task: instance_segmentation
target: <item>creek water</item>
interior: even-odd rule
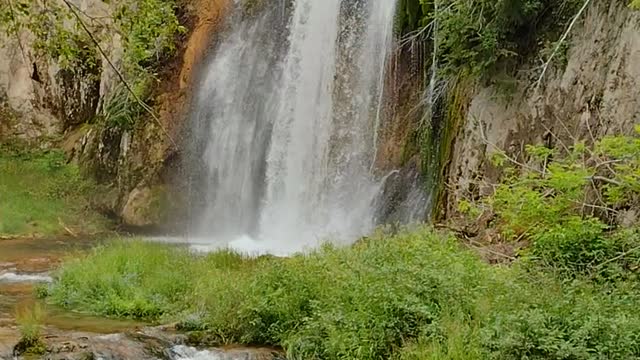
[[[96,245],[99,241],[80,238],[67,237],[55,239],[43,239],[23,238],[0,240],[0,359],[10,353],[20,336],[15,317],[18,309],[32,307],[36,301],[33,290],[35,285],[51,280],[51,271],[66,257],[79,251],[86,250]],[[100,334],[114,333],[134,328],[143,324],[136,322],[99,318],[77,313],[73,313],[51,306],[45,306],[43,322],[45,336],[55,336],[68,332],[86,332]]]
[[[298,0],[264,10],[256,16],[232,16],[227,30],[222,36],[214,55],[206,66],[198,90],[193,118],[197,158],[205,165],[204,179],[197,211],[200,216],[194,228],[196,240],[208,246],[229,246],[241,251],[282,254],[302,251],[328,239],[341,243],[348,243],[369,232],[376,224],[376,208],[385,175],[376,173],[374,166],[379,128],[384,121],[383,103],[386,66],[393,46],[393,24],[395,13],[395,0]]]
[[[95,358],[145,360],[157,359],[153,352],[162,352],[165,358],[179,360],[279,359],[277,350],[265,348],[234,347],[213,349],[198,349],[188,346],[176,344],[181,342],[180,337],[171,327],[154,328],[143,322],[96,317],[76,312],[72,312],[41,302],[34,297],[34,286],[51,281],[52,272],[68,256],[89,250],[101,242],[95,239],[73,238],[67,237],[55,239],[35,239],[29,238],[0,240],[0,359],[16,359],[12,354],[14,347],[20,339],[20,333],[16,320],[16,314],[20,309],[31,310],[38,301],[43,310],[43,317],[40,321],[42,328],[42,335],[50,352],[45,358],[50,359],[85,359],[85,351],[92,351]],[[38,359],[43,357],[35,356],[26,359]]]

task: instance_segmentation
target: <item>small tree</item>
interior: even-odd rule
[[[640,207],[640,125],[635,136],[608,136],[588,146],[584,141],[577,141],[572,146],[562,145],[562,150],[540,146],[526,146],[527,161],[519,161],[499,151],[493,160],[495,165],[503,169],[504,174],[502,182],[496,185],[494,194],[482,200],[474,206],[468,201],[462,203],[459,209],[470,214],[479,214],[478,209],[495,213],[496,219],[492,225],[501,233],[506,241],[525,239],[531,243],[528,254],[546,264],[572,273],[602,270],[604,265],[635,269],[640,263],[640,242],[637,234],[637,220],[621,221],[624,214],[637,212]]]

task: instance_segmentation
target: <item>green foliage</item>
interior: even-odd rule
[[[175,246],[129,241],[115,242],[63,266],[50,290],[51,301],[66,307],[105,314],[149,319],[180,320],[183,331],[194,330],[189,339],[214,344],[242,344],[283,346],[289,359],[600,359],[625,359],[640,356],[640,316],[637,311],[640,293],[632,283],[619,283],[617,287],[604,287],[580,281],[564,284],[542,274],[517,266],[510,268],[491,267],[460,246],[455,239],[422,229],[412,232],[403,231],[392,238],[379,233],[348,248],[325,247],[313,253],[286,258],[265,257],[251,260],[227,251],[198,256]]]
[[[193,287],[187,272],[189,268],[187,261],[189,257],[185,251],[164,247],[156,247],[140,242],[118,242],[109,248],[99,247],[95,249],[90,257],[91,261],[77,261],[67,264],[62,275],[53,289],[49,289],[49,294],[56,303],[66,307],[73,307],[111,316],[154,319],[166,312]],[[91,287],[81,287],[90,283]]]
[[[0,12],[0,25],[10,36],[16,36],[24,29],[34,34],[34,47],[40,54],[57,60],[61,68],[73,70],[79,67],[83,69],[91,69],[98,66],[98,59],[95,47],[87,34],[82,30],[70,11],[62,3],[47,1],[42,3],[31,0],[12,0],[11,6],[3,6]]]
[[[636,10],[640,9],[640,0],[632,0],[632,1],[630,5],[630,6],[632,9],[636,9]]]
[[[180,24],[176,14],[176,5],[174,0],[127,0],[118,5],[114,13],[114,24],[123,41],[124,53],[122,71],[136,96],[143,101],[148,101],[153,86],[157,81],[157,72],[162,62],[170,57],[175,53],[177,36],[186,32],[185,28]],[[120,85],[108,101],[104,110],[109,124],[130,128],[143,113],[142,108],[133,95],[128,93],[124,87]]]
[[[177,36],[184,33],[186,29],[180,24],[176,14],[176,5],[174,0],[144,0],[140,1],[128,0],[118,5],[114,13],[114,24],[117,31],[122,37],[124,54],[123,58],[122,71],[135,96],[122,85],[117,86],[106,101],[103,110],[104,119],[107,124],[126,129],[131,129],[144,112],[139,100],[147,102],[152,94],[152,90],[157,82],[157,72],[162,62],[169,58],[175,53]]]
[[[177,8],[174,0],[127,0],[118,2],[114,10],[111,21],[96,21],[77,8],[73,9],[78,15],[98,42],[108,42],[116,33],[121,36],[123,48],[123,58],[119,70],[130,85],[135,95],[127,94],[124,86],[120,85],[109,95],[102,110],[107,124],[128,129],[141,117],[142,109],[135,96],[144,101],[149,100],[160,66],[175,53],[177,37],[187,31],[179,23],[176,13]],[[61,2],[22,0],[12,0],[12,6],[3,6],[0,10],[0,26],[9,36],[16,36],[24,29],[34,34],[34,46],[39,55],[56,60],[62,69],[91,74],[101,65],[96,46],[71,10]]]
[[[63,153],[56,150],[28,152],[0,145],[0,235],[57,235],[65,232],[64,226],[82,227],[84,231],[94,232],[102,228],[104,221],[101,217],[89,210],[89,197],[96,187],[81,176],[78,168],[74,165],[67,164]]]
[[[126,1],[119,5],[115,12],[114,19],[120,33],[123,37],[125,56],[124,70],[129,73],[144,72],[158,64],[162,57],[171,56],[175,50],[176,35],[186,32],[185,28],[180,25],[175,12],[176,8],[175,1],[171,0],[142,0],[132,2]]]
[[[482,330],[482,343],[489,351],[490,356],[484,357],[491,359],[630,359],[640,356],[639,340],[640,318],[631,314],[640,299],[640,293],[635,283],[621,283],[611,287],[604,287],[578,281],[561,285],[548,277],[535,274],[516,273],[504,283],[503,293],[496,297],[493,305],[501,309],[489,315],[488,321],[490,325]]]
[[[563,26],[573,13],[580,1],[544,0],[403,0],[399,5],[397,24],[400,31],[406,33],[430,26],[428,39],[436,43],[437,52],[437,61],[443,75],[451,76],[466,71],[476,76],[486,75],[495,65],[512,59],[516,60],[529,53],[536,47],[538,38]]]
[[[35,303],[32,307],[23,306],[18,308],[16,314],[16,320],[21,336],[21,337],[18,343],[15,347],[15,351],[19,354],[24,354],[41,355],[45,353],[46,347],[42,340],[41,333],[44,316],[44,309],[39,303]]]
[[[132,129],[137,119],[144,113],[144,109],[142,107],[124,85],[119,85],[107,95],[103,108],[103,112],[104,122],[111,126],[127,130]]]
[[[607,136],[590,147],[580,141],[565,153],[541,146],[527,146],[529,160],[525,166],[501,154],[494,163],[505,168],[506,177],[484,204],[498,215],[497,225],[507,239],[528,239],[532,241],[530,255],[546,265],[559,268],[573,274],[587,272],[610,273],[606,276],[616,276],[609,271],[614,267],[627,270],[634,269],[640,255],[635,249],[640,245],[637,236],[630,236],[625,239],[615,234],[615,223],[620,212],[638,206],[640,198],[640,138],[636,136]],[[614,258],[618,260],[614,262],[607,261]]]

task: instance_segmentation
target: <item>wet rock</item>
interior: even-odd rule
[[[274,360],[285,359],[281,353],[272,349],[264,348],[247,348],[225,349],[217,349],[199,350],[195,348],[182,345],[174,346],[169,352],[170,359],[181,360],[265,360]]]
[[[133,190],[129,195],[126,203],[122,211],[122,218],[125,225],[137,227],[148,227],[159,223],[163,217],[166,210],[165,197],[165,192],[162,187],[157,186],[152,188],[148,187],[139,187]]]
[[[429,207],[430,200],[422,187],[423,179],[416,165],[412,163],[398,171],[395,171],[387,175],[381,192],[381,196],[377,198],[376,209],[376,223],[384,223],[393,224],[404,220],[409,222],[418,221],[423,221],[429,215],[425,212]]]
[[[283,353],[275,349],[267,348],[236,347],[216,348],[198,348],[186,345],[187,336],[176,332],[173,326],[149,327],[129,332],[105,335],[101,335],[86,333],[62,333],[46,336],[43,340],[46,351],[45,355],[25,357],[26,359],[65,360],[87,360],[91,359],[114,360],[155,360],[159,359],[174,360],[273,360],[284,359]],[[0,348],[0,359],[14,359],[10,351],[6,348]]]

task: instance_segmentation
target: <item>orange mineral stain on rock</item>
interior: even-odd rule
[[[180,74],[180,89],[187,89],[192,83],[194,72],[200,61],[204,58],[206,51],[217,28],[223,20],[223,17],[230,5],[230,0],[215,0],[211,1],[203,0],[196,0],[195,5],[197,15],[197,19],[194,27],[185,49],[183,57],[183,65]]]

